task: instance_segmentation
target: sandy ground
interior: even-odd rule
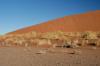
[[[100,48],[95,49],[94,47],[94,49],[90,48],[74,49],[63,49],[59,48],[53,49],[37,48],[27,48],[23,47],[25,48],[21,47],[1,47],[0,50],[0,66],[100,66]],[[73,51],[77,51],[74,55]],[[40,51],[40,55],[39,53]]]

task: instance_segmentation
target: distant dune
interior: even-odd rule
[[[49,32],[61,30],[67,32],[74,32],[79,31],[77,32],[86,31],[100,31],[100,10],[96,10],[98,11],[93,11],[81,14],[72,15],[70,16],[66,16],[62,18],[60,18],[46,22],[39,24],[24,28],[17,30],[13,32],[7,33],[10,34],[17,34],[24,33],[32,31],[43,32]]]

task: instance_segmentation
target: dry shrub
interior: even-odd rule
[[[89,31],[83,32],[68,32],[58,31],[52,32],[40,33],[35,31],[31,31],[33,32],[30,32],[22,34],[12,34],[0,36],[0,44],[2,44],[6,46],[8,45],[15,46],[27,46],[25,47],[32,46],[39,46],[50,47],[52,46],[54,48],[58,46],[65,47],[69,47],[67,46],[75,48],[79,46],[85,46],[91,44],[92,46],[93,42],[96,46],[100,46],[100,32],[93,32]]]
[[[84,32],[82,36],[83,38],[88,39],[97,39],[97,36],[96,32],[86,31],[88,32]]]
[[[50,47],[51,45],[51,41],[48,39],[41,39],[37,40],[37,45],[41,47]]]
[[[98,39],[96,43],[96,46],[99,47],[100,47],[100,39]]]

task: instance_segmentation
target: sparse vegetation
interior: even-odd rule
[[[36,47],[42,46],[45,47],[50,47],[57,48],[55,47],[69,48],[67,47],[74,48],[86,46],[98,46],[99,48],[100,44],[100,32],[93,32],[89,31],[83,32],[69,32],[57,31],[53,32],[41,33],[33,31],[31,32],[30,32],[22,34],[11,34],[0,36],[0,46],[16,46],[29,47],[27,46]]]

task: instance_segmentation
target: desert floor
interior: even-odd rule
[[[24,47],[0,47],[0,66],[100,66],[100,48],[80,48],[82,49],[78,48],[78,49],[59,48],[52,49],[52,48],[47,49],[45,48],[40,48]]]

